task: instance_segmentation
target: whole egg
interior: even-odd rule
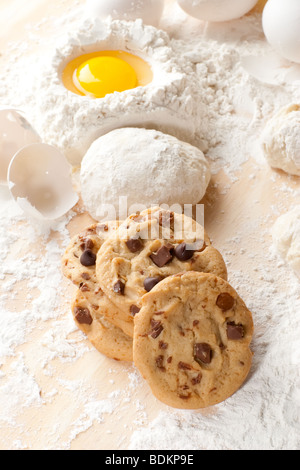
[[[236,19],[242,16],[251,10],[257,2],[257,0],[178,0],[179,6],[188,14],[198,19],[210,22],[221,22]]]
[[[266,37],[270,45],[284,58],[294,62],[300,63],[300,0],[269,0],[263,12],[263,29]]]

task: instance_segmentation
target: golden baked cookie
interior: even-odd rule
[[[133,343],[132,338],[127,335],[119,328],[111,324],[102,313],[101,309],[91,305],[79,290],[78,291],[72,305],[72,311],[75,322],[80,330],[86,335],[88,339],[99,352],[110,358],[120,361],[132,361],[133,354],[132,349]]]
[[[133,337],[133,319],[131,315],[126,316],[120,313],[114,304],[109,300],[100,287],[96,277],[96,259],[98,251],[105,240],[108,237],[117,229],[120,223],[116,221],[99,224],[94,224],[78,235],[74,236],[66,250],[62,260],[62,268],[63,274],[75,284],[89,303],[96,308],[100,308],[102,313],[112,324],[122,329],[128,335]]]
[[[225,263],[220,253],[212,246],[208,236],[202,227],[189,217],[155,207],[129,217],[112,236],[105,241],[98,252],[96,266],[96,273],[99,284],[106,295],[124,314],[126,319],[130,314],[135,317],[141,306],[141,298],[163,279],[180,272],[187,271],[211,272],[227,280],[227,271]]]
[[[135,318],[133,349],[134,363],[149,384],[153,393],[159,400],[172,407],[186,409],[198,409],[214,405],[225,400],[239,389],[248,375],[252,361],[250,346],[253,333],[253,322],[251,313],[233,288],[224,280],[214,275],[195,272],[188,272],[175,275],[164,280],[143,297],[141,302],[142,308]]]

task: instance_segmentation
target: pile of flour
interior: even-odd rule
[[[38,226],[26,219],[5,191],[1,189],[0,266],[1,291],[0,310],[1,325],[0,340],[0,401],[6,405],[0,421],[8,430],[18,430],[19,439],[14,442],[1,442],[3,448],[31,448],[29,431],[20,420],[23,412],[32,406],[44,419],[43,436],[48,448],[70,449],[76,438],[93,427],[93,432],[111,424],[111,439],[119,432],[119,447],[134,449],[299,449],[300,420],[299,385],[299,322],[295,316],[300,309],[300,289],[298,281],[273,250],[267,225],[271,227],[274,216],[286,210],[285,204],[276,202],[270,209],[270,217],[251,220],[246,215],[251,204],[260,204],[258,191],[256,201],[250,201],[240,216],[240,229],[222,242],[220,249],[229,268],[230,281],[253,312],[256,330],[253,346],[255,354],[252,372],[245,386],[230,399],[214,408],[195,413],[176,411],[158,404],[161,411],[153,418],[138,394],[142,386],[139,375],[128,365],[130,382],[118,386],[123,368],[116,365],[109,370],[107,381],[116,386],[115,392],[105,397],[84,376],[77,378],[77,364],[89,354],[97,362],[96,352],[88,352],[88,348],[77,331],[69,314],[69,294],[56,288],[64,284],[60,268],[60,259],[69,241],[68,224],[75,214],[71,212],[49,227]],[[264,171],[264,160],[256,140],[265,123],[272,114],[286,104],[299,101],[299,88],[296,83],[265,83],[250,75],[243,66],[243,58],[268,56],[270,50],[264,39],[259,16],[245,17],[228,25],[208,26],[187,18],[171,1],[161,24],[168,35],[159,32],[156,40],[163,40],[171,56],[165,59],[188,65],[181,85],[193,77],[182,98],[180,109],[192,121],[196,140],[209,158],[213,172],[225,171],[233,183],[249,158],[256,159],[260,171]],[[28,40],[8,45],[6,65],[0,79],[1,102],[22,108],[45,142],[67,148],[71,137],[67,129],[87,128],[92,125],[86,108],[78,109],[74,118],[72,100],[69,106],[63,99],[54,99],[43,68],[48,57],[61,57],[60,43],[72,49],[72,38],[76,35],[79,48],[86,39],[86,20],[82,19],[81,9],[72,6],[72,11],[59,18],[43,19],[39,25],[31,25]],[[70,416],[80,416],[72,422],[67,435],[60,429],[61,415],[54,422],[43,415],[46,403],[50,409],[57,396],[64,396],[69,404],[68,412]],[[300,191],[280,182],[274,173],[274,184],[278,193],[299,199]],[[46,24],[55,35],[51,47],[40,31]],[[40,344],[33,340],[35,330],[48,326]],[[110,113],[117,113],[119,104],[111,97],[106,106]],[[128,404],[136,412],[133,423],[128,423]],[[56,361],[64,366],[64,375],[59,377],[54,365]],[[172,92],[167,98],[176,111],[178,97],[172,101]],[[50,379],[51,388],[40,385],[46,377]],[[41,57],[36,51],[37,46],[49,52]],[[236,264],[237,254],[241,255],[244,268]],[[93,24],[89,23],[89,39],[93,38]],[[127,423],[122,425],[119,417],[124,415]],[[21,296],[25,287],[26,293],[25,304]],[[255,173],[248,182],[255,185]],[[222,216],[230,218],[230,209]],[[58,49],[53,56],[52,45]],[[53,119],[58,132],[54,132]],[[216,213],[217,220],[223,214]],[[68,371],[72,380],[66,378]],[[23,302],[18,304],[19,295]]]
[[[196,124],[203,113],[201,99],[198,103],[193,99],[197,85],[193,68],[190,61],[182,55],[178,54],[174,44],[165,32],[144,24],[139,20],[133,22],[92,19],[85,18],[73,28],[65,29],[65,34],[58,38],[54,48],[49,52],[49,56],[43,56],[38,61],[34,58],[28,58],[18,63],[18,67],[22,67],[24,75],[31,79],[22,86],[22,96],[7,95],[13,88],[13,83],[4,91],[6,99],[27,111],[33,125],[45,142],[55,145],[63,151],[72,164],[80,164],[82,157],[95,139],[115,128],[130,126],[141,127],[155,127],[192,143],[196,142]],[[88,97],[79,96],[65,89],[61,79],[61,75],[67,63],[76,57],[97,50],[122,50],[139,56],[149,63],[153,72],[153,81],[146,87],[140,87],[120,93],[110,94],[100,100],[93,100]]]

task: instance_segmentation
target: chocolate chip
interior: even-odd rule
[[[84,308],[76,307],[74,313],[76,321],[80,324],[85,324],[90,325],[93,323],[93,319],[91,315],[89,310],[86,308]]]
[[[88,238],[84,240],[83,241],[80,246],[83,251],[88,250],[92,250],[94,246],[94,242],[90,239]]]
[[[233,323],[233,322],[227,324],[227,336],[229,340],[239,340],[243,338],[245,333],[243,325]]]
[[[90,280],[91,278],[89,274],[87,273],[82,273],[81,276],[84,280]]]
[[[186,384],[185,384],[178,387],[178,394],[179,398],[180,398],[184,400],[188,400],[191,396],[191,392],[189,386]]]
[[[163,371],[165,371],[166,370],[164,366],[163,367],[164,356],[161,355],[157,357],[155,361],[156,363],[157,368],[158,368]]]
[[[189,247],[190,246],[185,243],[182,243],[176,247],[175,250],[175,256],[181,261],[187,261],[192,258],[194,254],[194,250]]]
[[[202,375],[200,372],[197,376],[191,379],[191,383],[194,385],[196,385],[200,383],[202,379]]]
[[[97,227],[95,226],[90,228],[89,227],[86,231],[86,234],[93,235],[91,234],[96,234]]]
[[[163,327],[161,323],[161,321],[153,320],[152,319],[150,323],[151,325],[151,329],[148,335],[155,339],[160,335],[164,328]]]
[[[130,310],[130,312],[133,317],[137,314],[139,313],[140,309],[140,308],[135,305],[131,305]]]
[[[127,241],[126,244],[130,252],[135,253],[136,253],[141,250],[143,246],[141,240],[139,239],[134,239],[134,238]]]
[[[217,306],[224,311],[227,311],[231,309],[234,305],[235,300],[234,299],[230,294],[226,293],[223,293],[218,296],[216,303]]]
[[[159,348],[163,350],[166,350],[168,348],[168,344],[163,342],[164,341],[160,341],[159,344]]]
[[[84,266],[89,267],[94,266],[96,263],[96,255],[89,249],[88,249],[84,251],[80,259],[80,263]]]
[[[148,277],[150,278],[146,278],[144,282],[144,287],[147,292],[150,292],[158,283],[162,281],[162,278],[160,277]]]
[[[178,368],[182,370],[192,370],[192,366],[188,364],[183,362],[179,362],[178,364]]]
[[[180,394],[178,395],[180,399],[186,400],[190,399],[191,395],[192,394],[184,395]]]
[[[125,287],[125,283],[123,281],[119,280],[114,284],[113,289],[113,291],[118,294],[123,295],[124,295]]]
[[[169,245],[168,247],[164,245],[157,252],[150,255],[150,257],[154,264],[160,268],[164,266],[168,263],[173,259],[173,255],[171,253],[171,248]]]
[[[199,363],[210,364],[212,359],[212,350],[210,346],[206,343],[196,343],[194,346],[194,357],[195,361]]]

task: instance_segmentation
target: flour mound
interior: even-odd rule
[[[83,156],[95,139],[116,128],[133,126],[140,127],[149,127],[155,123],[154,127],[163,132],[167,132],[177,137],[194,143],[196,115],[202,113],[202,106],[193,99],[196,80],[191,78],[193,71],[189,60],[179,57],[173,47],[168,34],[151,26],[143,24],[141,20],[131,22],[109,19],[105,21],[86,19],[74,30],[63,37],[43,66],[34,84],[34,90],[30,93],[41,98],[36,103],[36,112],[39,116],[37,130],[41,136],[47,135],[48,143],[53,143],[64,152],[69,161],[75,166],[80,165]],[[146,86],[109,94],[100,99],[92,99],[86,96],[80,96],[69,91],[64,86],[61,78],[66,65],[75,58],[98,50],[121,50],[139,56],[151,66],[153,73],[153,81]]]

